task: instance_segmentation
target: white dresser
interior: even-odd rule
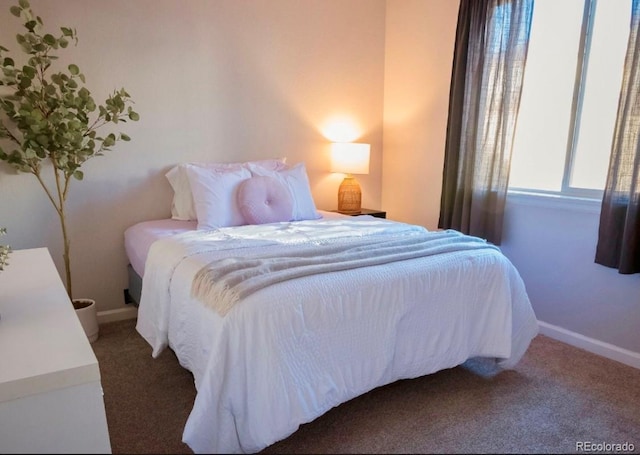
[[[0,274],[0,453],[111,453],[98,362],[70,301],[47,248],[16,250],[9,256],[9,265]]]

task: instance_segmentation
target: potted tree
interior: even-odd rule
[[[66,203],[72,180],[83,180],[82,166],[88,159],[98,156],[111,149],[119,141],[130,141],[125,133],[98,135],[98,130],[108,124],[118,124],[128,120],[137,121],[140,117],[131,107],[132,100],[124,88],[115,91],[100,105],[96,104],[90,92],[85,86],[85,77],[76,64],[61,65],[56,52],[78,42],[76,29],[62,26],[57,34],[43,32],[43,20],[33,12],[27,0],[19,0],[18,4],[10,7],[10,13],[23,22],[24,32],[17,34],[16,41],[22,53],[22,61],[9,57],[9,49],[0,45],[0,85],[3,93],[0,102],[0,159],[18,171],[33,174],[57,213],[62,233],[66,290],[79,315],[88,299],[73,299],[70,253],[70,240],[67,228]],[[81,316],[81,321],[91,341],[97,339],[97,320],[95,316],[95,302],[88,300],[93,309],[88,324]],[[52,178],[45,178],[45,173],[53,173]]]

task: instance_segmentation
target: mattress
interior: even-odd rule
[[[196,229],[197,221],[185,221],[169,219],[156,220],[144,221],[134,225],[125,230],[124,239],[125,252],[133,269],[140,277],[144,277],[145,264],[149,249],[156,240]]]
[[[144,277],[145,263],[150,247],[157,240],[190,231],[196,230],[197,221],[186,221],[170,219],[160,219],[140,222],[126,229],[124,233],[124,244],[126,254],[133,269],[140,277]],[[333,219],[348,216],[334,212],[320,211],[323,219]]]

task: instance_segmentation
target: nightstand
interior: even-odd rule
[[[352,214],[348,214],[352,216],[363,215],[370,215],[374,217],[381,218],[386,218],[386,211],[376,210],[372,209],[362,208],[360,212],[361,213]],[[332,212],[336,212],[340,213],[336,210],[331,210]]]

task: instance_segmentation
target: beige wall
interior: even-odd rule
[[[384,137],[383,188],[382,203],[390,218],[423,225],[431,230],[437,227],[439,212],[450,79],[459,1],[455,0],[387,0],[386,21],[384,123]]]
[[[51,30],[65,25],[77,28],[79,45],[64,53],[63,63],[77,63],[86,76],[89,90],[100,101],[112,90],[124,86],[134,99],[142,121],[124,126],[133,141],[118,144],[113,151],[86,163],[84,182],[74,182],[68,201],[75,296],[96,298],[99,311],[123,308],[122,290],[126,287],[126,258],[123,245],[123,231],[137,221],[169,217],[172,192],[163,174],[176,162],[196,160],[229,161],[286,156],[290,163],[305,161],[318,208],[335,209],[340,176],[328,173],[328,140],[322,133],[328,121],[337,116],[347,117],[359,127],[359,141],[372,143],[370,175],[360,177],[364,206],[380,207],[381,199],[385,0],[121,0],[99,1],[75,0],[32,0],[32,5]],[[13,173],[0,162],[0,225],[9,228],[5,240],[16,249],[48,246],[58,267],[62,271],[60,231],[56,215],[33,176]],[[0,0],[0,44],[14,50],[18,23],[8,10],[15,0]]]

